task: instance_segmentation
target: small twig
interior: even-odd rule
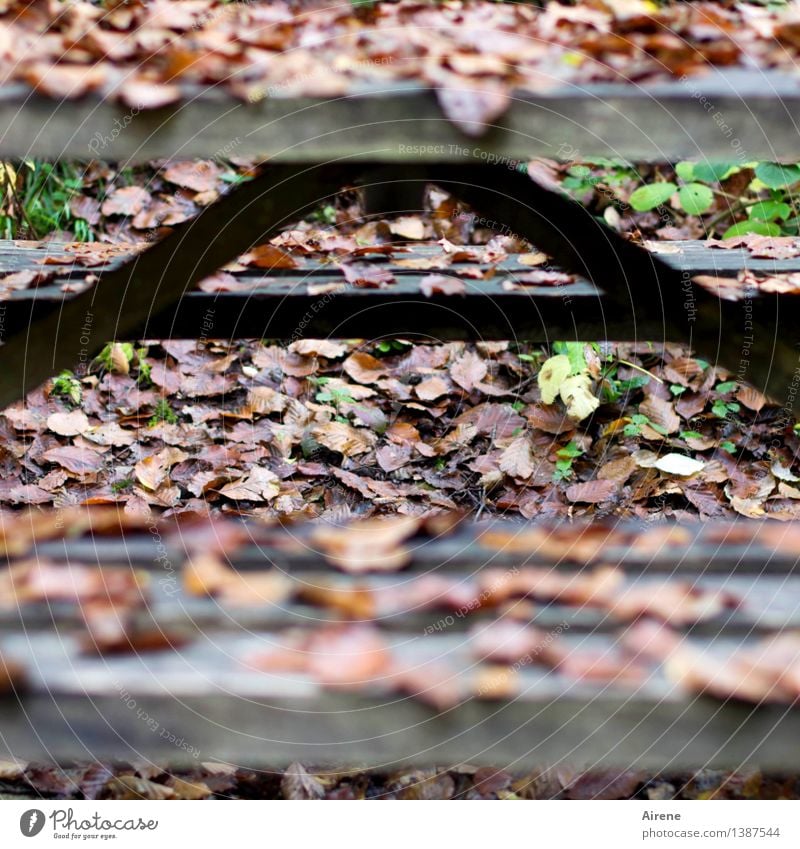
[[[12,179],[8,169],[8,164],[4,161],[2,164],[10,190],[16,206],[34,240],[38,240],[38,233],[28,216],[25,207],[20,198],[17,192],[16,181]]]
[[[664,384],[664,380],[658,377],[648,370],[640,366],[626,360],[618,359],[617,361],[618,363],[629,367],[639,371],[645,374],[661,384]]]

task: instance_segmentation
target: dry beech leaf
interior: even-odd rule
[[[376,434],[363,428],[356,428],[351,425],[341,422],[328,422],[313,428],[312,435],[318,442],[330,450],[340,453],[347,457],[355,456],[365,453],[373,448],[377,440]]]
[[[383,377],[387,376],[388,372],[386,365],[376,358],[369,354],[364,352],[355,352],[344,361],[343,367],[345,372],[354,380],[359,383],[366,384],[374,383]]]
[[[450,296],[466,294],[466,283],[461,279],[456,277],[441,275],[429,275],[420,280],[420,291],[427,297],[431,297],[435,294],[447,295]]]
[[[99,472],[105,462],[102,454],[89,449],[72,446],[64,446],[47,450],[42,456],[47,462],[56,463],[76,475],[82,476]]]
[[[427,401],[433,401],[449,393],[450,388],[446,381],[439,377],[434,376],[420,382],[415,388],[415,394],[420,400]]]
[[[450,376],[457,385],[467,391],[471,391],[486,375],[488,370],[486,362],[474,352],[470,351],[465,351],[453,364],[450,368]]]
[[[528,436],[523,435],[513,440],[507,448],[501,454],[499,465],[500,470],[512,477],[524,479],[530,478],[534,471],[532,446]]]
[[[298,262],[289,254],[277,247],[269,244],[266,244],[255,247],[241,257],[240,262],[245,265],[259,268],[272,269],[290,269],[298,266]]]
[[[406,565],[410,560],[410,552],[402,545],[404,541],[415,534],[421,521],[415,517],[398,516],[376,518],[352,523],[346,526],[315,526],[311,535],[312,542],[319,547],[328,562],[346,571],[352,572],[373,571],[393,571]]]
[[[616,482],[608,479],[602,480],[598,480],[600,479],[573,484],[566,489],[566,497],[572,502],[595,503],[600,503],[609,499],[615,492],[617,488]]]
[[[437,96],[441,107],[446,117],[468,136],[478,137],[484,134],[507,109],[510,103],[509,92],[503,87],[482,83],[476,79],[460,81],[450,86],[437,89]]]
[[[681,427],[681,421],[679,417],[675,412],[671,403],[655,396],[650,396],[639,405],[639,411],[657,425],[663,428],[669,434],[675,433],[679,431]]]
[[[325,798],[325,787],[319,779],[312,775],[299,763],[293,763],[286,770],[281,779],[281,791],[285,800],[312,800]]]
[[[400,216],[389,224],[390,232],[403,238],[411,240],[422,240],[425,236],[425,226],[423,220],[418,216]]]
[[[174,799],[177,795],[172,788],[134,775],[122,775],[110,779],[105,787],[105,796],[110,799],[125,800],[135,800],[139,799],[156,800]]]
[[[84,433],[89,427],[89,420],[85,413],[80,410],[75,410],[71,412],[64,412],[54,413],[49,416],[47,420],[47,425],[48,429],[62,436],[73,436]]]
[[[218,491],[229,499],[237,500],[258,501],[269,501],[277,497],[280,491],[280,480],[272,471],[257,465],[250,473],[240,480],[227,484]]]
[[[202,782],[192,782],[182,778],[175,777],[170,780],[170,786],[173,790],[175,795],[174,798],[181,800],[196,800],[205,799],[212,795],[212,792],[208,785]]]
[[[136,215],[147,207],[151,200],[150,194],[144,189],[138,186],[119,187],[112,191],[103,203],[102,208],[103,215],[122,215],[129,216]]]

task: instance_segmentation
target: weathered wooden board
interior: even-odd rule
[[[565,762],[584,767],[606,764],[664,770],[701,766],[727,768],[783,769],[796,767],[800,751],[800,711],[780,705],[754,706],[684,695],[658,674],[633,689],[566,682],[558,673],[533,667],[520,669],[519,696],[507,702],[468,699],[457,707],[438,713],[414,700],[378,690],[358,694],[325,689],[301,677],[252,672],[235,660],[245,651],[269,646],[273,638],[265,632],[238,638],[212,634],[182,654],[106,658],[76,657],[70,638],[56,635],[22,635],[8,646],[10,655],[36,663],[30,693],[0,702],[0,757],[9,755],[46,760],[125,758],[189,764],[201,760],[280,766],[296,760],[312,764],[352,764],[382,769],[403,763],[426,764],[485,763],[518,768]],[[474,668],[458,635],[432,638],[420,647],[397,635],[398,650],[411,661],[424,664],[427,658],[446,656],[467,676]],[[716,645],[721,657],[743,645],[741,641],[719,640]]]
[[[495,275],[485,280],[466,279],[464,296],[423,295],[419,285],[428,273],[413,271],[383,257],[363,257],[357,261],[392,272],[397,282],[385,289],[361,288],[347,285],[341,272],[330,262],[307,260],[298,268],[236,275],[247,291],[212,293],[186,290],[187,280],[181,285],[182,296],[176,307],[148,318],[145,335],[154,338],[196,338],[201,327],[214,326],[206,335],[231,338],[363,337],[424,334],[428,339],[517,338],[539,341],[560,337],[628,339],[633,325],[631,314],[622,314],[606,294],[583,278],[565,285],[525,285],[509,290],[520,275],[536,269],[522,265],[513,255],[493,266]],[[800,271],[800,258],[780,260],[753,258],[745,249],[721,250],[699,241],[660,243],[656,256],[669,267],[689,277],[699,274],[732,276],[742,269],[765,275]],[[103,270],[75,265],[58,266],[58,278],[35,288],[11,292],[4,310],[7,328],[65,299],[62,287],[91,273],[103,277],[123,264],[123,257],[114,257]],[[35,249],[30,243],[0,242],[0,274],[46,268],[41,261],[47,256],[62,259],[69,255],[57,244]],[[639,338],[658,338],[663,332],[663,316],[637,310],[636,331]],[[429,258],[440,251],[435,247],[414,245],[409,253],[397,254],[395,259]],[[450,267],[429,273],[456,276],[468,263],[455,263]],[[317,287],[328,283],[333,290],[320,293]]]
[[[487,133],[471,138],[443,117],[434,90],[411,83],[356,89],[350,95],[327,100],[275,96],[256,103],[242,103],[218,91],[187,90],[185,102],[159,110],[135,112],[123,105],[89,99],[59,102],[33,95],[23,87],[8,87],[0,93],[0,155],[6,158],[101,159],[123,163],[161,158],[184,158],[233,155],[265,157],[277,162],[328,162],[344,157],[362,157],[389,162],[438,161],[487,161],[490,156],[525,161],[535,156],[569,159],[603,156],[632,161],[672,161],[689,158],[747,162],[757,159],[798,159],[800,143],[795,117],[800,107],[800,88],[795,74],[735,69],[664,83],[585,84],[515,94],[510,110]]]

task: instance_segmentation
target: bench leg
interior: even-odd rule
[[[428,177],[484,216],[499,222],[554,258],[561,267],[587,278],[608,295],[608,326],[612,332],[625,325],[628,334],[609,338],[654,341],[652,328],[661,328],[661,340],[686,344],[710,363],[722,365],[737,379],[751,384],[783,406],[787,425],[794,422],[792,414],[800,408],[800,323],[797,319],[797,295],[760,295],[735,302],[724,301],[692,281],[691,276],[669,267],[655,255],[604,226],[582,206],[559,193],[541,187],[522,172],[490,165],[446,165],[433,168]],[[645,337],[639,328],[647,328]]]
[[[262,174],[236,188],[191,220],[177,225],[167,237],[120,267],[104,274],[100,284],[81,294],[55,302],[9,303],[3,317],[6,333],[0,353],[0,409],[12,403],[56,373],[95,356],[109,340],[147,337],[148,322],[173,307],[188,289],[251,247],[357,179],[364,167],[353,163],[316,166],[266,166]],[[197,336],[204,335],[199,326]]]

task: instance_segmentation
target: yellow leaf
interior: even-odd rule
[[[569,375],[571,370],[571,365],[569,359],[566,355],[558,355],[548,359],[543,365],[538,376],[538,383],[543,404],[552,404],[559,392],[562,384]]]
[[[584,419],[596,410],[599,405],[599,400],[590,392],[591,380],[587,374],[579,374],[567,378],[560,384],[560,395],[567,408],[567,415],[579,421]]]

